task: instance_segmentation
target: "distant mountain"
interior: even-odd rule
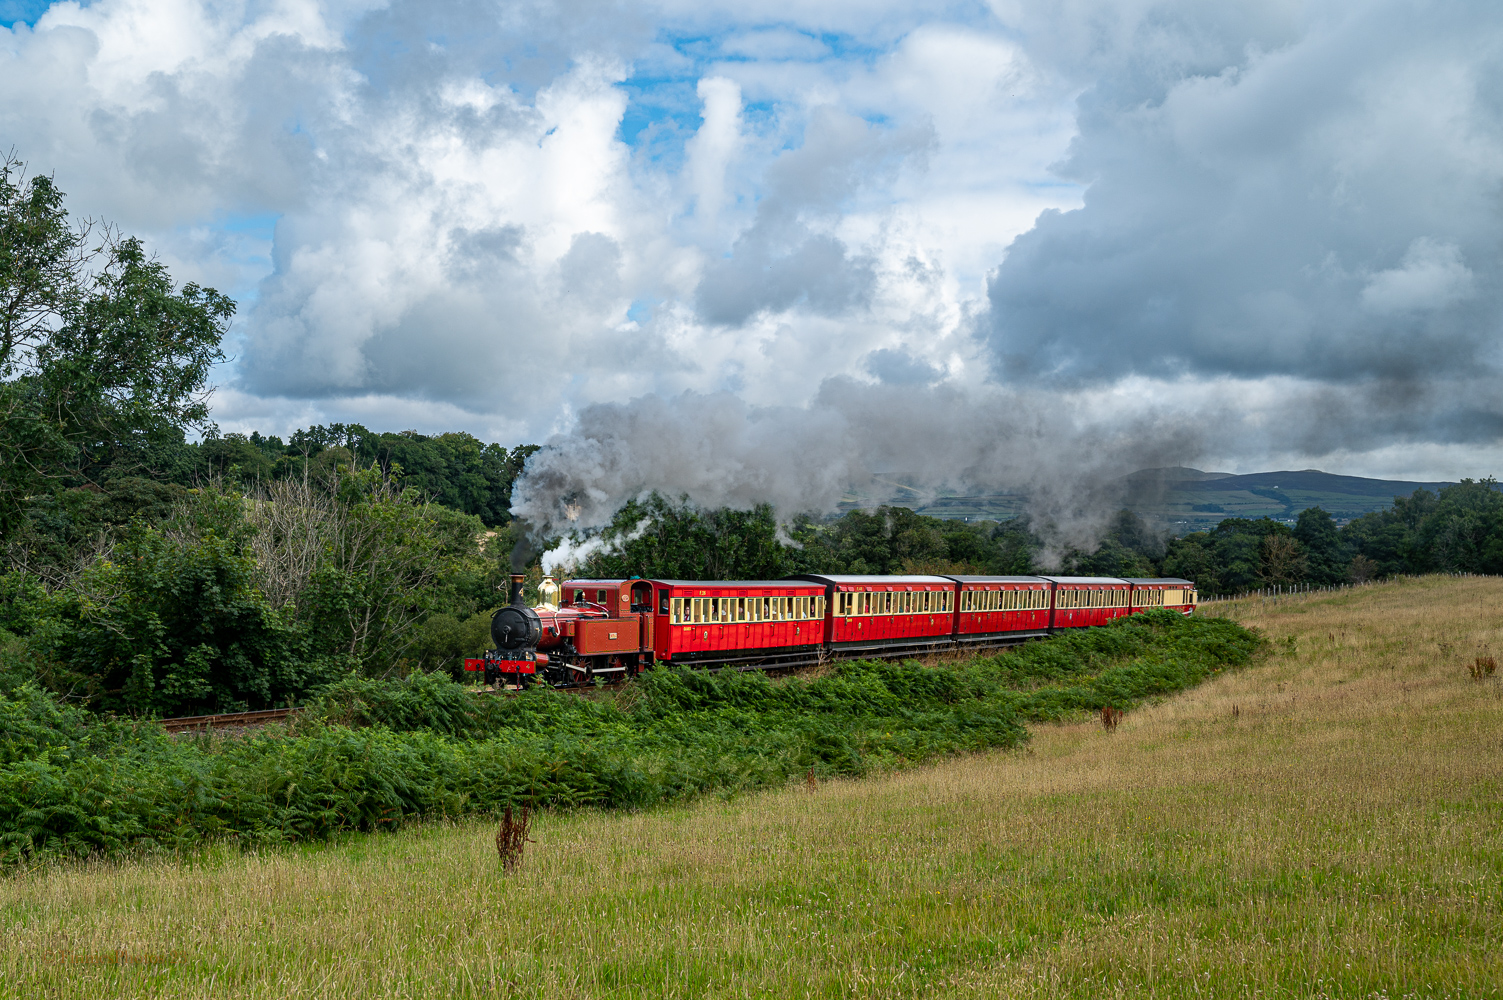
[[[1316,470],[1284,471],[1237,475],[1202,473],[1188,469],[1139,471],[1118,481],[1122,504],[1142,515],[1172,524],[1181,533],[1210,527],[1227,517],[1293,519],[1305,508],[1319,506],[1341,521],[1390,507],[1395,496],[1407,497],[1420,488],[1434,492],[1450,484],[1443,482],[1410,482],[1335,475]]]
[[[1418,488],[1437,491],[1450,483],[1380,480],[1330,474],[1313,469],[1238,475],[1179,467],[1141,470],[1123,477],[1105,490],[1109,502],[1132,509],[1144,517],[1170,525],[1177,534],[1208,529],[1226,517],[1260,518],[1265,516],[1292,521],[1304,508],[1320,506],[1340,521],[1389,508],[1395,496],[1409,496]],[[878,475],[864,488],[848,490],[840,509],[868,508],[880,504],[907,507],[925,515],[945,518],[1005,520],[1018,515],[1026,506],[1027,496],[1019,491],[976,495],[924,491],[897,481],[892,476]]]

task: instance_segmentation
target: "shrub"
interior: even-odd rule
[[[1017,745],[1027,738],[1024,722],[1133,704],[1186,687],[1251,656],[1259,640],[1234,623],[1157,611],[945,668],[913,663],[846,662],[824,677],[771,679],[762,674],[658,669],[644,673],[621,704],[537,687],[510,697],[477,696],[437,673],[388,682],[349,677],[322,689],[298,724],[243,737],[172,739],[154,725],[103,721],[29,685],[0,701],[0,856],[12,860],[41,853],[110,853],[229,837],[249,844],[322,839],[344,831],[389,828],[411,818],[501,813],[507,806],[637,808],[713,793],[726,795],[815,776],[864,774],[956,753]]]

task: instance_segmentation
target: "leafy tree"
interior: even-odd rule
[[[211,526],[201,534],[170,533],[136,522],[109,559],[98,560],[86,570],[75,587],[52,594],[46,602],[48,613],[31,628],[31,644],[48,659],[64,664],[70,677],[87,677],[96,706],[107,710],[164,715],[269,707],[338,675],[340,663],[308,666],[296,632],[269,607],[256,586],[255,561],[247,549],[247,533],[242,530],[225,535]],[[235,524],[234,512],[219,512],[222,520]]]
[[[1072,552],[1067,556],[1063,570],[1068,574],[1119,577],[1154,577],[1159,575],[1158,561],[1166,552],[1163,537],[1150,528],[1144,520],[1132,511],[1124,509],[1113,515],[1102,538],[1095,551],[1090,553]]]
[[[180,457],[184,430],[207,421],[207,381],[212,366],[223,358],[219,345],[235,310],[234,302],[217,292],[191,283],[178,289],[162,264],[149,258],[139,241],[106,228],[96,238],[90,224],[70,225],[61,193],[47,177],[25,178],[23,165],[12,155],[0,162],[0,539],[13,534],[21,523],[27,495],[61,486],[81,485],[148,468],[163,456]]]
[[[1411,562],[1423,562],[1424,569],[1452,572],[1498,573],[1503,570],[1503,495],[1496,490],[1496,480],[1489,478],[1478,481],[1467,479],[1441,490],[1432,508],[1427,511],[1414,527]]]
[[[796,570],[792,549],[783,544],[773,507],[764,504],[747,511],[725,508],[706,510],[682,498],[675,503],[654,492],[624,505],[599,537],[600,546],[585,559],[573,575],[608,578],[649,577],[679,579],[777,579]]]
[[[1271,537],[1292,538],[1291,528],[1267,517],[1255,519],[1226,518],[1210,531],[1193,533],[1170,543],[1161,568],[1164,574],[1193,580],[1204,594],[1235,594],[1251,590],[1271,580],[1265,558],[1272,552],[1275,560],[1272,569],[1281,583],[1296,564],[1289,561],[1300,554],[1298,548],[1291,550],[1282,543],[1269,547],[1265,540]]]
[[[1181,538],[1171,540],[1167,546],[1161,569],[1163,576],[1187,579],[1195,583],[1200,592],[1208,595],[1225,594],[1227,590],[1222,584],[1215,549],[1208,532],[1196,532]]]
[[[1319,507],[1312,507],[1300,512],[1293,533],[1294,539],[1302,546],[1307,562],[1304,580],[1319,586],[1338,584],[1346,581],[1352,554],[1342,539],[1330,514]]]

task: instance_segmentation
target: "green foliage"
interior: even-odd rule
[[[826,676],[774,681],[759,673],[650,670],[619,703],[537,688],[510,697],[477,696],[437,675],[389,682],[350,678],[327,687],[314,703],[316,714],[292,729],[238,738],[173,740],[151,727],[101,722],[30,687],[0,702],[0,856],[9,862],[42,854],[115,853],[154,846],[176,848],[222,836],[253,844],[321,839],[346,830],[386,829],[411,818],[487,813],[524,801],[552,807],[638,808],[711,793],[730,794],[800,778],[806,773],[860,775],[956,753],[1016,745],[1027,738],[1023,723],[1111,705],[1122,708],[1181,689],[1219,670],[1247,662],[1259,640],[1234,623],[1157,611],[951,667],[927,668],[914,663],[844,663]]]
[[[1307,583],[1322,586],[1392,575],[1437,572],[1503,573],[1503,496],[1493,479],[1465,480],[1434,493],[1421,489],[1409,497],[1395,497],[1390,510],[1363,515],[1338,530],[1331,516],[1318,506],[1302,510],[1293,529],[1272,519],[1225,519],[1211,532],[1198,532],[1170,542],[1162,566],[1164,574],[1191,578],[1205,594],[1235,594],[1267,585]]]
[[[32,629],[32,645],[46,658],[63,664],[71,675],[91,677],[100,709],[138,714],[179,715],[202,711],[235,711],[281,704],[315,684],[325,682],[340,663],[307,664],[298,634],[267,605],[255,586],[255,565],[242,540],[209,531],[197,537],[172,536],[136,523],[111,559],[89,567],[76,589],[58,592],[48,600],[48,618]]]
[[[163,264],[149,258],[140,242],[107,228],[97,234],[68,222],[62,194],[48,177],[24,178],[24,165],[9,155],[0,162],[0,541],[11,537],[26,519],[27,497],[64,487],[96,484],[128,474],[184,472],[184,429],[206,423],[209,372],[223,357],[220,347],[236,305],[217,291],[191,283],[177,288]]]
[[[776,579],[796,571],[793,550],[780,541],[777,519],[771,506],[764,504],[747,511],[725,508],[705,510],[682,498],[676,504],[656,493],[624,504],[600,537],[605,546],[591,555],[576,575],[603,578],[647,576],[663,579]]]
[[[869,512],[852,511],[831,522],[822,524],[804,520],[797,524],[792,536],[803,548],[798,560],[801,572],[868,574],[929,573],[986,574],[1025,574],[1033,571],[1032,556],[1039,546],[1024,520],[971,523],[924,516],[902,507],[882,507]]]
[[[1326,586],[1347,582],[1349,565],[1352,557],[1350,547],[1342,538],[1330,514],[1318,506],[1301,511],[1292,534],[1307,555],[1307,571],[1305,580],[1318,586]]]
[[[480,519],[485,525],[500,526],[510,522],[511,489],[525,462],[538,446],[522,445],[509,450],[495,443],[487,444],[462,431],[429,436],[412,431],[376,433],[358,424],[335,424],[299,430],[285,443],[276,436],[213,433],[195,448],[201,471],[220,476],[244,489],[272,479],[311,479],[319,482],[337,475],[339,465],[357,468],[379,467],[384,475],[399,478],[406,488],[414,489],[427,500]]]
[[[1091,553],[1070,552],[1060,572],[1065,575],[1124,577],[1155,577],[1159,575],[1157,561],[1164,556],[1165,540],[1136,514],[1128,510],[1120,510],[1111,518],[1095,551]]]
[[[797,573],[889,574],[894,573],[1026,573],[1032,570],[1032,554],[1038,545],[1023,522],[973,524],[924,516],[902,507],[879,507],[872,511],[852,511],[829,522],[800,518],[785,537],[781,534],[774,510],[765,504],[748,511],[700,508],[684,498],[674,503],[654,492],[624,506],[598,538],[603,543],[571,575],[583,577],[622,578],[637,576],[665,579],[774,579]]]
[[[1169,542],[1162,565],[1163,575],[1191,579],[1205,594],[1232,594],[1254,589],[1264,583],[1265,539],[1272,537],[1292,537],[1292,530],[1286,525],[1267,517],[1259,519],[1227,518],[1209,532],[1197,532]]]

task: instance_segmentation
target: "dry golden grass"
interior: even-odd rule
[[[1503,581],[1424,579],[1334,595],[1218,606],[1268,634],[1272,650],[1256,666],[1127,717],[1113,734],[1095,720],[1038,730],[1029,752],[963,759],[878,780],[841,782],[636,815],[540,815],[519,871],[501,875],[490,825],[434,826],[272,855],[213,854],[190,863],[62,866],[0,881],[0,996],[499,997],[1495,996],[1503,985],[1503,683],[1471,680],[1466,664],[1503,648]]]

